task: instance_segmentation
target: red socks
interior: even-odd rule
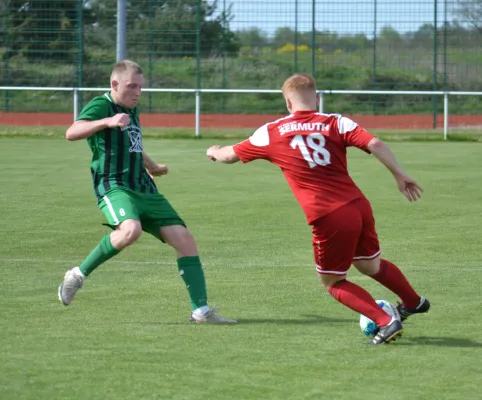
[[[328,290],[332,297],[349,308],[371,319],[379,326],[384,326],[391,322],[391,317],[380,308],[371,295],[361,287],[347,280],[343,280],[332,284]],[[416,308],[420,302],[420,297],[415,291],[399,268],[388,260],[380,259],[380,269],[377,274],[370,276],[375,280],[399,296],[406,308],[411,309]]]
[[[359,313],[364,315],[375,322],[379,327],[384,326],[390,323],[391,317],[380,308],[371,295],[361,287],[353,283],[346,280],[342,280],[337,282],[330,286],[328,290],[332,297],[349,308]]]
[[[420,297],[415,291],[399,268],[388,260],[382,259],[380,261],[380,269],[377,274],[370,276],[375,280],[399,296],[406,308],[411,309],[415,308],[419,305]]]

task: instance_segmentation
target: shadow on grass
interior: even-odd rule
[[[238,319],[239,324],[277,324],[294,325],[309,325],[318,324],[341,323],[353,323],[353,319],[347,319],[326,317],[318,315],[302,315],[303,319],[297,318],[289,319],[283,318],[279,319],[275,318],[260,318]]]
[[[397,346],[402,345],[410,345],[417,344],[415,345],[434,346],[450,347],[471,348],[482,348],[482,343],[474,341],[470,339],[466,338],[440,337],[423,337],[404,337],[399,341],[395,343]]]
[[[298,317],[290,319],[284,318],[237,318],[231,315],[229,316],[238,320],[238,325],[272,324],[277,325],[304,325],[327,324],[344,324],[353,323],[353,319],[348,319],[325,317],[318,315],[301,315],[302,318]],[[152,323],[143,322],[144,325],[186,325],[185,322],[160,323],[158,322]],[[191,324],[192,325],[198,326],[201,324]]]

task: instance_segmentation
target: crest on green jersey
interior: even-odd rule
[[[129,149],[129,152],[134,152],[139,153],[143,151],[142,142],[142,136],[141,129],[137,126],[131,124],[126,127],[127,129],[131,145]]]

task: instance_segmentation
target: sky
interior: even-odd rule
[[[383,26],[390,26],[401,33],[415,31],[422,25],[426,23],[434,24],[434,0],[336,0],[332,1],[320,0],[218,0],[218,11],[232,4],[231,10],[234,17],[230,24],[230,28],[235,31],[252,27],[259,27],[271,37],[277,28],[287,26],[295,29],[296,14],[298,18],[298,30],[303,31],[311,31],[313,16],[312,8],[315,1],[315,29],[319,31],[327,30],[344,34],[350,34],[363,33],[372,36],[375,28],[378,34]],[[447,12],[447,20],[451,20],[456,0],[438,0],[437,7],[437,17],[440,24],[444,21],[446,6]],[[375,19],[375,3],[376,5],[376,28],[374,23]],[[294,13],[297,7],[298,12]]]

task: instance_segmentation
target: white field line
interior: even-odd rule
[[[11,258],[0,258],[0,263],[44,263],[73,265],[77,264],[82,261],[81,259],[73,260],[50,260],[46,259],[26,258],[17,258],[19,259]],[[129,264],[146,265],[157,264],[164,265],[168,265],[175,264],[175,261],[171,262],[159,261],[134,261],[114,260],[110,260],[109,263]]]
[[[15,263],[30,263],[57,264],[74,265],[78,264],[82,261],[81,259],[59,260],[60,259],[54,260],[35,258],[0,258],[0,264]],[[411,270],[426,271],[434,271],[442,269],[452,269],[456,271],[465,271],[482,272],[482,267],[460,267],[447,265],[443,266],[422,266],[418,267],[416,266],[406,265],[405,267]],[[267,267],[277,267],[296,266],[294,265],[285,265],[278,263],[267,263],[267,262],[239,264],[235,265],[231,264],[228,262],[219,262],[211,263],[203,262],[203,266],[218,265],[227,265],[233,267],[258,267],[262,266]],[[149,261],[109,260],[108,263],[140,265],[176,265],[175,259],[171,262],[161,261]],[[311,267],[316,268],[315,264],[307,264],[303,265],[299,265],[299,267]]]

